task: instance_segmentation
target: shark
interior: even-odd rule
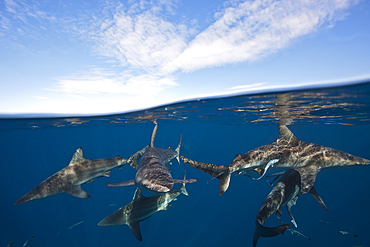
[[[318,193],[314,186],[314,183],[316,179],[317,174],[319,170],[318,167],[314,166],[306,166],[308,167],[294,168],[300,175],[301,181],[301,194],[304,194],[309,192],[320,205],[328,212],[330,212],[329,211],[326,205]],[[275,176],[274,180],[269,184],[272,185],[274,181],[278,179],[280,176],[284,174],[284,172],[279,172],[281,173],[272,174],[265,177],[271,177]]]
[[[287,169],[281,176],[264,201],[262,205],[257,214],[255,222],[256,226],[254,233],[253,240],[253,247],[256,247],[258,239],[261,237],[272,237],[276,236],[280,234],[284,234],[285,230],[289,228],[289,224],[286,224],[275,227],[269,227],[263,226],[263,224],[269,216],[276,212],[281,216],[282,214],[282,207],[286,205],[288,213],[292,219],[291,221],[296,228],[297,226],[296,222],[291,213],[291,206],[295,205],[301,191],[301,180],[299,172],[293,169]]]
[[[138,164],[134,162],[129,163],[133,168],[137,170],[134,181],[132,180],[116,183],[109,183],[105,185],[113,187],[136,185],[142,189],[148,191],[152,193],[165,193],[170,191],[173,187],[174,183],[194,183],[199,179],[179,180],[173,179],[169,169],[168,168],[168,163],[170,163],[172,159],[176,158],[180,165],[179,153],[181,145],[181,136],[180,141],[174,152],[171,148],[165,149],[157,148],[154,144],[158,127],[158,122],[154,120],[155,126],[152,133],[150,146],[148,150],[143,154]]]
[[[177,197],[181,194],[188,196],[188,193],[185,187],[185,183],[183,183],[180,188],[176,190],[172,189],[172,190],[166,193],[158,194],[153,196],[147,197],[143,196],[142,191],[138,186],[135,192],[132,201],[105,218],[98,223],[99,226],[107,226],[120,225],[127,224],[135,237],[140,241],[143,241],[142,237],[139,223],[142,221],[147,219],[152,216],[156,213],[162,210],[167,210],[169,205],[171,205],[173,201],[177,200]]]
[[[33,201],[45,198],[65,192],[70,195],[80,198],[87,198],[92,197],[82,189],[81,185],[95,180],[100,177],[104,176],[109,177],[110,175],[110,171],[115,168],[120,168],[129,161],[134,162],[141,153],[145,152],[145,148],[135,153],[127,159],[123,159],[118,155],[113,158],[91,160],[84,158],[82,149],[80,146],[75,152],[68,166],[57,172],[45,180],[14,203],[18,204],[30,201]]]
[[[313,182],[307,184],[303,191],[309,192],[316,178],[318,172],[323,169],[336,168],[342,168],[361,165],[366,165],[370,164],[370,160],[346,153],[332,148],[298,140],[286,125],[279,125],[279,138],[273,143],[256,148],[242,155],[237,155],[230,165],[217,165],[198,162],[182,156],[180,156],[184,162],[219,179],[220,183],[220,196],[228,189],[232,173],[243,174],[253,171],[258,171],[263,176],[269,168],[279,168],[284,169],[309,167],[310,172],[307,174]]]

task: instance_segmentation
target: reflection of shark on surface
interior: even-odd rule
[[[254,233],[253,242],[253,246],[256,247],[259,237],[272,237],[276,236],[280,234],[284,234],[285,230],[289,227],[289,224],[286,224],[271,228],[263,226],[263,224],[269,216],[270,216],[275,212],[282,216],[282,207],[287,204],[287,209],[288,213],[292,219],[291,221],[297,228],[297,225],[291,213],[290,209],[296,202],[300,193],[301,189],[301,181],[300,174],[293,169],[289,169],[284,172],[264,201],[256,217],[256,227]]]
[[[140,187],[137,188],[132,201],[105,218],[98,223],[99,226],[122,225],[127,224],[136,238],[140,241],[142,241],[142,235],[141,235],[139,223],[144,220],[149,218],[157,212],[163,210],[167,210],[168,206],[181,194],[188,195],[185,186],[184,182],[181,187],[177,190],[173,190],[173,189],[169,192],[156,195],[148,197],[143,196]]]
[[[311,180],[302,191],[302,193],[309,192],[316,178],[317,173],[322,169],[329,168],[335,168],[359,165],[368,165],[370,160],[359,157],[337,150],[319,145],[298,140],[290,130],[284,125],[279,125],[279,138],[273,143],[256,148],[242,155],[238,155],[229,166],[203,163],[191,160],[185,157],[181,156],[184,162],[217,178],[220,180],[220,195],[224,193],[228,188],[230,180],[230,175],[235,172],[242,174],[254,170],[258,171],[263,175],[268,168],[296,168],[294,169],[305,167],[310,170],[307,174]]]
[[[170,191],[173,187],[173,183],[192,183],[197,181],[199,179],[181,180],[174,180],[171,175],[170,171],[166,165],[171,162],[172,159],[176,158],[180,164],[179,154],[181,143],[181,138],[178,146],[173,152],[170,148],[168,149],[161,149],[154,146],[155,139],[158,127],[156,120],[155,125],[152,135],[151,140],[150,147],[144,154],[141,158],[139,164],[137,165],[137,158],[136,162],[130,162],[130,165],[137,170],[134,180],[116,183],[110,183],[106,185],[112,187],[133,185],[136,184],[141,188],[150,192],[155,193],[164,193]]]
[[[88,198],[91,196],[81,189],[81,184],[89,183],[102,176],[109,176],[111,170],[118,167],[119,168],[126,164],[129,159],[122,159],[119,155],[114,158],[90,160],[83,157],[82,147],[80,147],[75,152],[68,166],[49,177],[17,201],[16,200],[15,204],[23,203],[28,201],[41,199],[64,192],[73,196],[80,198]]]

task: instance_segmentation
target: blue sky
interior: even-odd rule
[[[199,1],[190,0],[126,1],[2,0],[0,6],[0,114],[37,113],[94,114],[120,112],[141,109],[185,99],[269,89],[365,80],[370,78],[370,2],[363,0],[358,1],[350,0],[287,0],[283,1],[263,0],[241,1],[236,0],[226,1],[213,0]]]

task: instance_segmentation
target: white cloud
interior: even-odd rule
[[[82,74],[56,78],[56,90],[72,95],[101,93],[108,94],[155,95],[169,88],[177,86],[175,72],[180,71],[190,72],[204,68],[246,61],[253,61],[286,47],[300,37],[324,27],[329,27],[344,16],[344,11],[357,2],[350,0],[288,0],[280,1],[266,0],[244,1],[232,0],[225,3],[230,7],[225,7],[221,12],[215,13],[215,21],[207,28],[196,33],[191,24],[180,19],[175,21],[170,17],[176,14],[176,1],[157,0],[149,1],[129,1],[125,5],[107,2],[99,10],[84,9],[81,15],[68,17],[45,11],[40,3],[24,0],[16,2],[12,0],[5,0],[7,15],[0,16],[2,29],[9,29],[10,24],[8,20],[21,20],[25,25],[18,26],[19,33],[36,37],[45,22],[54,23],[58,20],[61,26],[56,32],[64,32],[78,37],[92,47],[93,54],[104,58],[110,64],[114,61],[119,64],[120,72],[98,69],[94,69]],[[37,21],[37,25],[32,25],[30,20]]]
[[[166,9],[174,13],[174,4],[170,1],[148,2],[142,1],[136,2],[132,1],[131,5],[125,6],[121,4],[104,14],[104,18],[94,15],[87,26],[74,27],[83,39],[91,41],[95,54],[104,57],[109,61],[116,60],[125,71],[117,77],[102,77],[86,78],[82,80],[58,80],[62,90],[67,91],[73,89],[78,92],[93,92],[138,94],[146,85],[152,93],[162,91],[166,88],[176,85],[173,73],[179,70],[189,72],[207,67],[220,66],[231,63],[255,60],[272,53],[287,46],[296,39],[316,30],[321,27],[330,25],[337,20],[343,17],[343,10],[347,9],[354,1],[346,0],[322,0],[316,1],[300,0],[281,1],[258,0],[242,2],[233,1],[221,12],[215,14],[216,21],[189,41],[194,32],[188,25],[172,23],[166,19]],[[163,2],[170,2],[166,6]]]
[[[93,69],[87,72],[67,77],[55,78],[57,82],[57,86],[56,90],[71,94],[97,94],[101,93],[106,94],[119,94],[142,95],[154,95],[170,87],[179,85],[169,76],[165,77],[158,74],[147,74],[135,76],[128,74],[117,74],[111,71],[100,69]]]
[[[347,9],[353,1],[343,0],[326,1],[328,0],[314,1],[296,0],[284,1],[256,0],[244,2],[235,7],[226,8],[223,13],[217,13],[218,19],[210,26],[191,41],[186,49],[175,59],[165,66],[165,71],[171,72],[180,69],[184,71],[194,71],[205,67],[218,66],[230,63],[255,60],[285,47],[295,39],[314,31],[323,26],[331,24],[335,20],[343,18],[343,10]]]

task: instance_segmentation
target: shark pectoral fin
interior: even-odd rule
[[[139,221],[133,221],[135,222],[130,222],[128,225],[134,236],[140,241],[142,241],[142,236],[140,230]]]
[[[292,214],[290,208],[291,210],[291,205],[288,205],[287,203],[287,210],[290,217],[291,217],[291,221],[293,225],[297,228],[297,224]]]
[[[73,196],[80,198],[88,198],[92,197],[88,194],[83,190],[82,190],[80,185],[76,186],[75,186],[69,189],[64,191],[66,193]]]
[[[173,182],[176,183],[193,183],[198,181],[198,179],[192,179],[184,180],[180,180],[174,179]]]
[[[135,180],[131,180],[122,182],[114,183],[107,183],[106,186],[113,187],[117,187],[126,186],[135,185]]]
[[[328,209],[322,199],[319,195],[315,188],[313,187],[315,186],[312,186],[309,192],[316,200],[327,212],[329,212]]]
[[[110,173],[111,171],[110,170],[102,174],[102,178],[104,175],[106,177],[110,177]]]
[[[296,204],[296,202],[298,199],[299,193],[287,203],[286,208],[287,206],[287,211],[292,220],[291,221],[293,225],[297,228],[297,224],[292,214],[290,209],[291,209],[292,206]]]

